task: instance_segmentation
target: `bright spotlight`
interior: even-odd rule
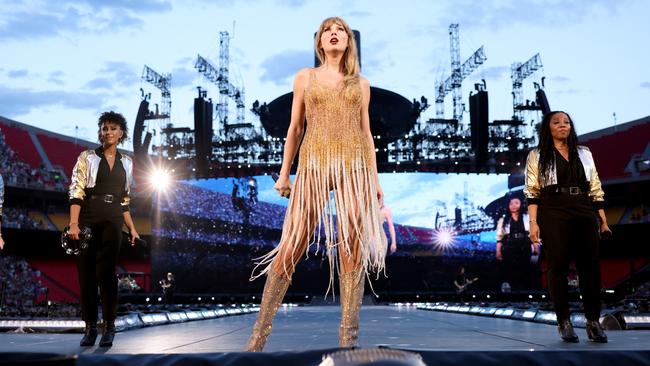
[[[171,176],[169,172],[160,168],[156,168],[150,175],[150,181],[151,185],[155,190],[160,191],[164,191],[170,186],[171,182]]]
[[[439,232],[437,236],[437,240],[440,244],[444,246],[448,246],[452,241],[452,235],[451,233],[446,231],[441,231],[443,232]]]
[[[455,233],[452,228],[440,228],[434,232],[433,237],[433,242],[434,246],[438,252],[443,253],[452,250],[455,244]]]

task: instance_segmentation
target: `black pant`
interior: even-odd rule
[[[531,254],[531,244],[529,238],[521,238],[517,239],[508,239],[503,241],[502,252],[503,261],[501,266],[502,270],[502,279],[509,283],[513,291],[522,291],[531,289],[532,271],[533,268],[530,262]],[[529,235],[526,232],[521,234]]]
[[[548,260],[548,284],[558,321],[569,319],[570,314],[568,302],[568,271],[571,260],[575,260],[586,318],[590,320],[598,320],[600,316],[601,305],[600,300],[601,284],[599,258],[599,227],[596,215],[587,196],[583,195],[572,196],[559,194],[548,194],[541,197],[538,217],[540,232],[545,254]]]
[[[91,227],[92,233],[92,239],[87,250],[79,255],[77,259],[77,264],[80,286],[80,301],[83,320],[88,323],[96,323],[98,318],[97,289],[99,287],[102,309],[102,318],[107,323],[112,323],[116,320],[118,292],[116,268],[122,237],[123,218],[120,205],[115,203],[110,204],[99,201],[90,200],[83,204],[80,217],[80,225],[85,225]]]

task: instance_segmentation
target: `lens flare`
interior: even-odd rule
[[[171,180],[171,175],[168,171],[158,168],[153,170],[150,176],[150,184],[155,190],[163,192],[167,190],[171,184],[172,178]]]

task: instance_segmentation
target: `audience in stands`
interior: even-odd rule
[[[634,212],[630,215],[630,218],[628,223],[643,223],[650,222],[650,211],[648,207],[644,205],[643,205],[640,210],[638,210]]]
[[[41,275],[40,271],[33,270],[26,261],[17,258],[0,256],[0,307],[2,316],[24,316],[29,313],[30,309],[34,308],[39,300],[44,299],[47,290],[41,283]]]
[[[47,225],[41,220],[36,220],[29,216],[28,210],[24,209],[19,209],[15,208],[5,207],[3,210],[3,214],[2,227],[10,228],[23,229],[48,229]]]
[[[58,171],[50,171],[42,165],[37,169],[20,160],[20,158],[5,141],[5,137],[0,129],[0,173],[4,178],[6,186],[23,187],[37,189],[64,191],[67,186],[64,176]]]

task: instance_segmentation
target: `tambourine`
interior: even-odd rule
[[[90,227],[86,226],[80,226],[79,240],[75,240],[71,239],[68,233],[69,227],[65,227],[63,232],[61,236],[61,245],[67,255],[78,255],[83,252],[87,250],[89,243],[92,238],[92,232]]]

